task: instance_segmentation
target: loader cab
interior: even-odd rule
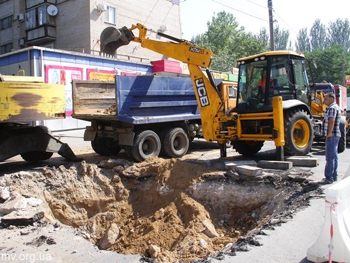
[[[281,96],[284,101],[295,99],[301,101],[307,105],[310,105],[310,91],[304,61],[304,56],[294,52],[286,51],[272,51],[259,54],[254,56],[243,58],[238,60],[238,65],[239,71],[237,105],[234,111],[239,112],[248,112],[271,111],[272,107],[271,103],[274,96]]]

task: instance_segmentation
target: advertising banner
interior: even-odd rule
[[[72,115],[73,110],[72,99],[72,88],[71,84],[72,80],[82,80],[83,78],[83,70],[82,68],[74,67],[63,66],[53,65],[45,65],[45,82],[49,83],[60,84],[64,85],[65,86],[66,108],[66,116],[68,116]]]

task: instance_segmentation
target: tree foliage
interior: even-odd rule
[[[263,43],[264,43],[265,49],[268,50],[269,50],[270,45],[269,44],[269,35],[266,28],[261,28],[259,33],[256,35],[256,39]]]
[[[244,32],[244,27],[240,27],[236,19],[232,14],[222,11],[213,17],[211,21],[207,23],[208,29],[205,33],[195,36],[190,40],[197,45],[213,50],[214,56],[211,67],[214,70],[225,72],[235,65],[238,58],[243,57],[260,52],[264,50],[264,46],[253,34]]]
[[[290,47],[291,45],[289,39],[289,31],[285,30],[279,28],[279,26],[275,26],[277,27],[274,27],[274,50],[286,50],[292,48]]]
[[[317,19],[314,23],[310,31],[310,40],[312,48],[313,49],[325,49],[328,45],[329,47],[329,39],[328,39],[326,27],[321,23],[320,19]]]
[[[350,24],[348,19],[343,20],[339,19],[338,18],[335,22],[331,22],[329,25],[328,30],[329,38],[332,44],[333,43],[339,45],[343,47],[345,51],[349,52],[350,50]]]
[[[333,22],[330,22],[328,26],[322,24],[319,19],[316,19],[308,35],[306,27],[299,31],[296,43],[296,49],[301,52],[305,53],[306,57],[312,61],[311,66],[313,73],[314,79],[313,81],[318,82],[325,80],[334,83],[345,85],[345,74],[350,75],[350,58],[349,54],[350,48],[350,24],[348,19],[343,20],[339,19]]]
[[[297,36],[297,40],[295,44],[296,48],[297,51],[305,53],[307,52],[311,52],[311,43],[310,38],[307,32],[307,28],[302,28]]]
[[[318,18],[314,23],[310,30],[309,35],[307,33],[307,29],[305,28],[301,29],[297,37],[296,46],[296,50],[303,52],[311,52],[315,49],[319,49],[323,50],[331,47],[335,45],[338,45],[343,47],[345,51],[350,51],[350,24],[348,19],[342,20],[338,19],[334,22],[330,22],[327,27],[321,23]]]
[[[309,80],[316,83],[322,82],[324,79],[328,82],[342,84],[343,82],[343,65],[344,61],[343,50],[342,46],[337,45],[333,45],[333,46],[326,49],[315,49],[311,52],[306,54],[306,58],[308,59],[309,63],[308,74],[309,72]]]

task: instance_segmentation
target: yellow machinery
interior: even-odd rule
[[[311,89],[311,111],[314,121],[314,132],[315,136],[314,141],[323,141],[324,139],[322,132],[322,127],[323,123],[324,113],[327,107],[327,106],[324,102],[324,97],[325,93],[329,92],[333,92],[336,96],[339,95],[331,83],[315,83]],[[341,118],[340,121],[340,125],[341,137],[338,144],[338,154],[344,151],[346,147],[347,139],[347,131],[349,127],[348,121],[346,115],[346,111],[342,110]]]
[[[65,95],[64,86],[55,84],[44,83],[41,77],[17,76],[12,76],[0,75],[0,162],[14,156],[20,154],[24,160],[31,162],[46,160],[50,158],[55,151],[67,159],[74,161],[78,160],[68,145],[63,143],[51,136],[45,126],[34,126],[35,121],[54,119],[61,119],[65,117]]]
[[[239,153],[249,156],[255,154],[262,148],[264,141],[274,141],[277,148],[277,159],[284,159],[284,152],[289,155],[305,155],[310,151],[313,137],[313,130],[310,109],[310,93],[304,65],[304,56],[295,52],[283,51],[267,52],[238,60],[239,74],[237,93],[238,93],[236,106],[229,111],[225,110],[225,101],[208,69],[213,55],[212,51],[197,46],[187,41],[170,36],[160,32],[153,32],[172,41],[168,42],[146,38],[146,34],[150,31],[141,24],[135,24],[130,28],[124,27],[119,29],[109,28],[105,29],[110,35],[107,41],[101,44],[101,52],[115,52],[117,48],[127,44],[131,41],[140,43],[142,47],[146,48],[188,64],[190,74],[200,110],[202,122],[203,137],[208,141],[217,141],[221,150],[221,156],[226,156],[226,143],[230,142]],[[267,70],[267,78],[265,87],[257,87],[262,69]],[[138,30],[138,36],[134,35],[133,30]],[[206,74],[202,73],[202,68],[206,69]],[[274,86],[270,85],[273,81]]]

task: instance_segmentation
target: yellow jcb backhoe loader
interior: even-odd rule
[[[131,42],[138,42],[143,47],[188,64],[190,74],[201,114],[203,135],[206,140],[210,142],[215,141],[219,144],[222,158],[226,156],[226,143],[230,142],[240,154],[248,156],[254,155],[262,148],[264,141],[274,141],[277,151],[277,159],[284,160],[284,154],[291,155],[306,155],[310,151],[313,139],[313,125],[310,112],[310,91],[304,64],[304,56],[295,52],[285,51],[268,52],[240,59],[238,63],[239,71],[237,103],[235,109],[225,110],[223,99],[209,70],[210,65],[213,55],[212,51],[197,46],[188,41],[170,36],[163,33],[150,30],[141,24],[136,24],[129,28],[125,27],[118,29],[107,28],[111,37],[101,47],[101,52],[115,52],[118,48]],[[171,41],[169,42],[147,38],[146,34],[152,32]],[[266,79],[263,85],[259,81],[261,74],[265,69]],[[138,30],[138,36],[134,35],[133,30]],[[206,69],[207,74],[202,73],[202,68]]]

